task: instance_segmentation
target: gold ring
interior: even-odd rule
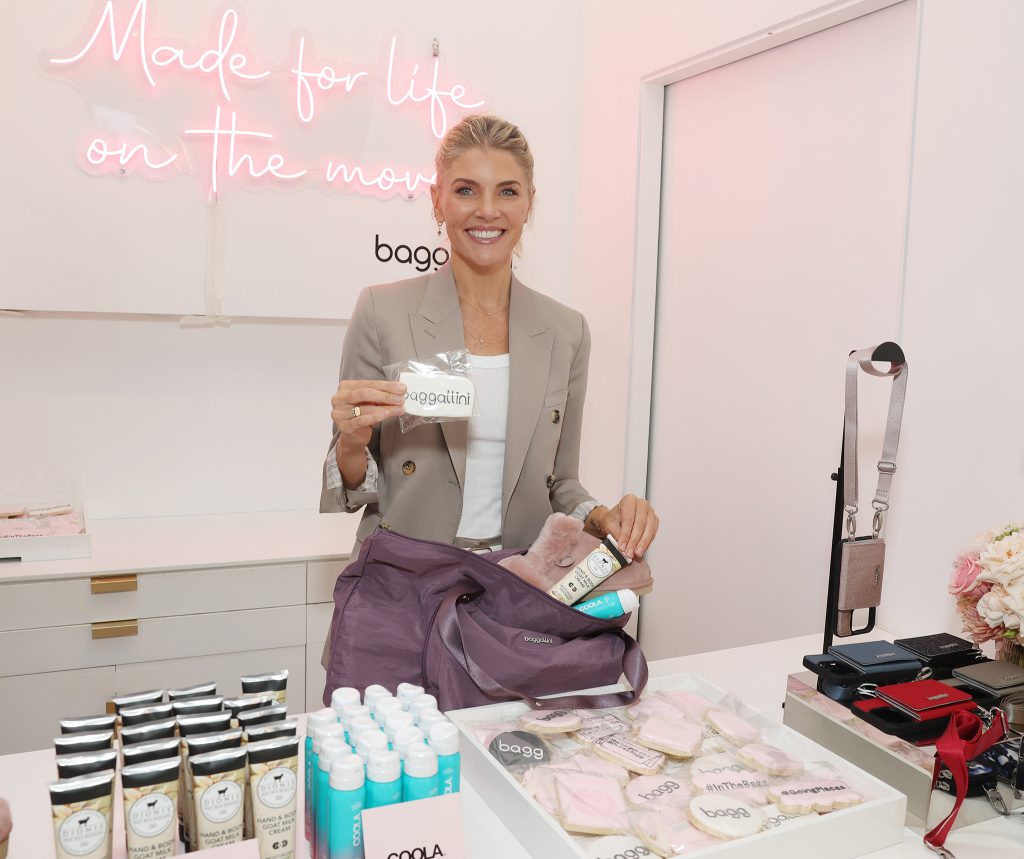
[[[359,406],[352,406],[352,418],[356,418],[360,416],[361,411]]]

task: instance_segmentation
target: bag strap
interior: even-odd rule
[[[844,482],[844,505],[847,515],[847,532],[849,541],[856,539],[856,518],[859,496],[857,456],[858,430],[857,380],[858,368],[871,375],[893,378],[881,457],[877,464],[878,480],[875,496],[872,503],[875,511],[872,528],[874,538],[877,539],[882,529],[884,513],[888,510],[891,485],[896,468],[896,457],[899,441],[907,386],[908,366],[906,362],[893,364],[885,371],[875,369],[871,357],[875,348],[852,351],[847,362],[845,397],[844,440],[842,459]]]
[[[611,630],[625,642],[622,670],[633,691],[592,695],[566,695],[555,698],[538,698],[523,692],[507,688],[492,678],[466,651],[457,609],[458,604],[482,593],[478,588],[462,586],[451,589],[443,599],[438,615],[438,627],[443,644],[485,695],[498,701],[514,698],[523,700],[533,708],[603,708],[630,705],[638,700],[648,680],[648,667],[640,646],[633,638],[620,629]]]
[[[935,850],[941,849],[966,797],[968,786],[968,771],[967,762],[975,758],[1004,738],[1004,727],[1001,719],[996,718],[988,728],[977,714],[969,711],[959,711],[952,715],[947,729],[936,742],[937,765],[944,765],[951,772],[956,789],[956,798],[953,808],[948,816],[924,836],[925,844]]]

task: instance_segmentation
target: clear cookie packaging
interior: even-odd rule
[[[432,355],[422,360],[408,360],[387,365],[383,368],[387,379],[406,385],[404,413],[398,417],[400,430],[405,433],[420,425],[470,419],[480,414],[470,367],[470,354],[467,348]]]

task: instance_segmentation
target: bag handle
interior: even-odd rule
[[[457,610],[457,604],[480,594],[481,590],[466,586],[452,588],[443,599],[438,614],[439,633],[446,648],[485,695],[496,700],[506,700],[511,697],[523,700],[533,708],[573,708],[598,709],[632,704],[638,700],[648,680],[648,667],[640,646],[633,638],[620,629],[613,630],[626,644],[623,660],[623,672],[633,691],[592,695],[567,695],[554,698],[540,698],[502,686],[477,664],[466,651]]]
[[[923,836],[926,845],[936,852],[940,852],[966,797],[968,777],[967,762],[974,759],[1001,740],[1004,735],[1004,726],[1001,718],[995,718],[987,729],[978,714],[968,711],[959,711],[952,715],[947,729],[936,742],[937,763],[944,764],[951,772],[956,789],[955,803],[949,815],[935,827]]]

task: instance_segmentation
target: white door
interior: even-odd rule
[[[656,577],[655,595],[644,600],[640,639],[649,657],[657,658],[767,641],[822,629],[834,501],[830,474],[838,463],[843,413],[843,374],[847,352],[898,337],[916,57],[916,3],[908,1],[671,85],[666,94],[655,359],[648,494],[665,524],[648,556]],[[872,492],[888,393],[888,382],[861,376],[861,494]]]

